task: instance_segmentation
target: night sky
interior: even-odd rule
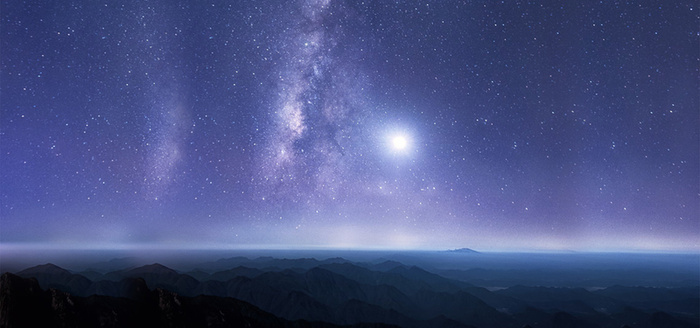
[[[308,0],[294,1],[163,1],[97,2],[93,1],[5,1],[1,2],[0,51],[0,240],[5,246],[38,245],[42,247],[303,248],[436,249],[468,247],[483,250],[700,250],[700,41],[699,8],[697,1],[533,1],[443,1],[417,2]]]

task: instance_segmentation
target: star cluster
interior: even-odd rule
[[[316,0],[248,2],[155,0],[126,4],[93,1],[2,3],[0,92],[0,243],[80,246],[169,245],[180,247],[278,247],[433,248],[625,250],[700,250],[700,150],[698,10],[696,2],[589,2],[355,1]]]

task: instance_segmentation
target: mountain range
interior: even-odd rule
[[[700,287],[658,288],[618,285],[599,289],[529,286],[518,285],[496,290],[491,290],[396,262],[356,263],[340,258],[319,261],[314,259],[231,258],[207,263],[189,272],[180,272],[157,263],[102,273],[96,270],[72,272],[51,264],[38,265],[15,273],[4,273],[0,282],[0,310],[2,327],[20,327],[32,320],[53,320],[47,326],[82,326],[99,321],[112,327],[143,326],[227,327],[239,326],[243,322],[255,322],[254,327],[321,327],[361,325],[411,327],[644,327],[697,327],[700,319]],[[31,313],[45,313],[39,317]]]

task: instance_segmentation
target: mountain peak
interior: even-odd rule
[[[52,263],[48,263],[40,265],[28,268],[17,273],[17,275],[24,276],[28,275],[41,274],[50,274],[54,275],[59,274],[72,274],[67,270],[62,268]]]
[[[135,268],[129,271],[129,274],[138,274],[148,273],[171,274],[176,274],[178,273],[174,270],[163,265],[159,263],[153,263],[153,264],[141,266],[142,267]]]
[[[469,248],[461,248],[457,249],[451,249],[446,252],[456,253],[460,253],[475,254],[480,254],[480,252],[474,250]]]

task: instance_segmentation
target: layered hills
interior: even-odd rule
[[[398,262],[356,263],[339,258],[320,261],[313,259],[286,260],[269,258],[256,259],[232,258],[204,264],[199,268],[188,272],[180,272],[157,263],[102,273],[95,270],[72,272],[51,264],[40,265],[14,273],[4,273],[0,282],[0,308],[3,327],[37,326],[91,326],[95,323],[115,327],[153,326],[192,327],[293,327],[369,326],[428,327],[675,327],[697,327],[700,319],[699,287],[658,288],[627,286],[612,286],[595,290],[576,288],[529,286],[518,285],[496,290],[475,286],[463,281],[449,279],[416,266],[407,266]]]

